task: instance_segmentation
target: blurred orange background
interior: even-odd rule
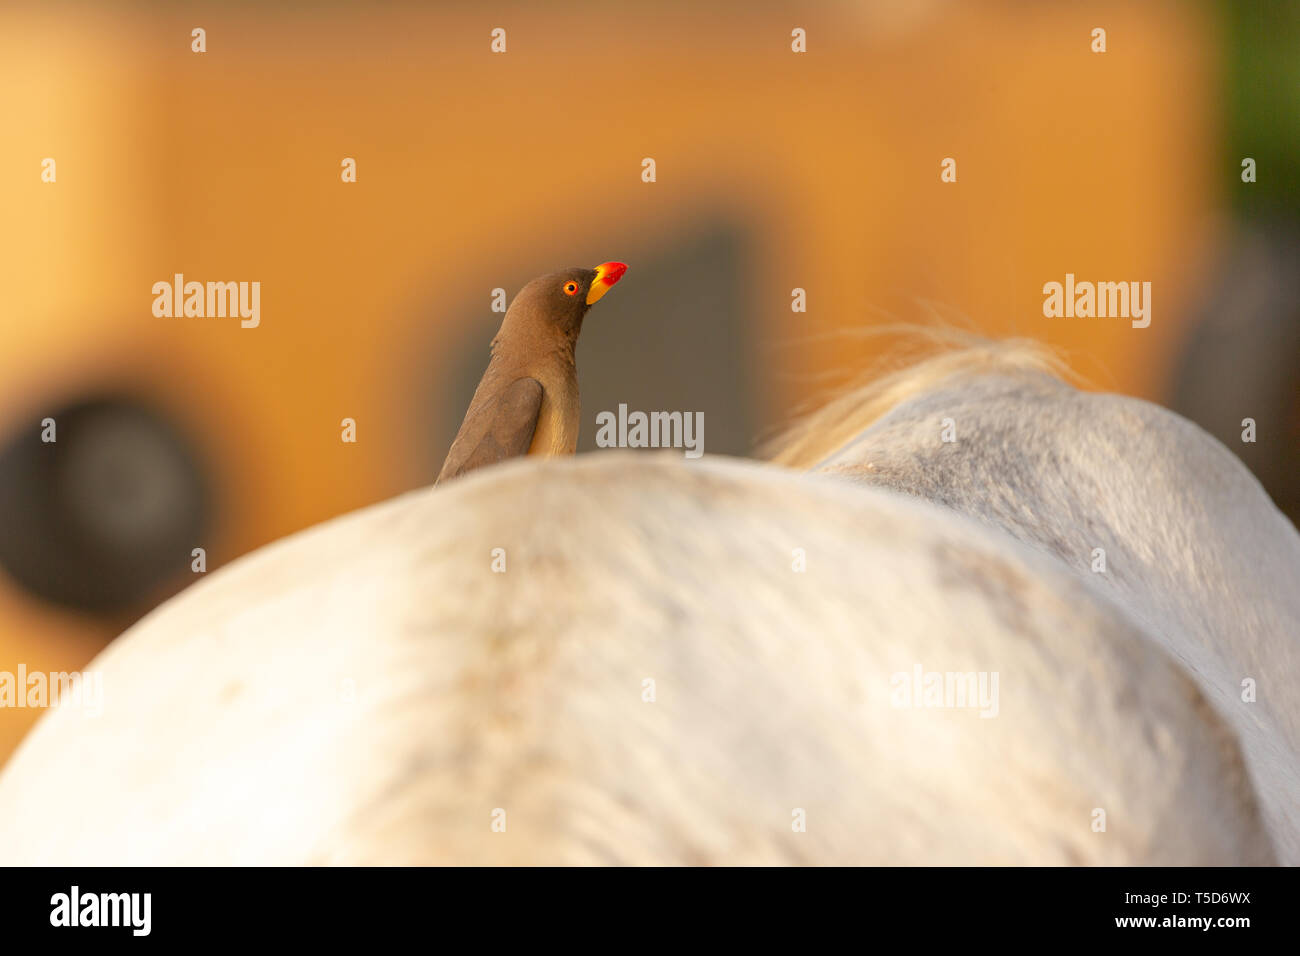
[[[924,317],[929,302],[986,334],[1031,336],[1061,346],[1097,387],[1165,401],[1210,271],[1233,234],[1229,192],[1240,187],[1236,158],[1223,161],[1222,28],[1211,8],[1193,3],[989,4],[932,1],[901,4],[452,4],[433,6],[249,4],[9,5],[0,16],[0,208],[6,228],[0,234],[0,446],[78,402],[114,395],[170,424],[203,476],[197,520],[208,569],[300,528],[431,482],[483,366],[500,317],[489,308],[495,287],[513,295],[532,275],[616,258],[630,263],[628,276],[589,317],[579,349],[585,450],[591,448],[596,412],[617,407],[705,410],[707,452],[741,454],[815,388],[854,376],[880,345],[829,333]],[[188,541],[170,571],[95,609],[59,604],[0,568],[0,671],[79,669],[127,624],[194,578]],[[1153,322],[1139,331],[1123,320],[1044,319],[1042,285],[1070,272],[1082,279],[1151,281]],[[236,318],[155,318],[151,286],[178,273],[193,281],[261,281],[261,326],[244,330]],[[0,709],[0,762],[40,712]],[[791,52],[792,28],[807,30],[807,54]],[[791,313],[793,288],[807,289],[808,312]],[[943,158],[957,160],[957,183],[940,182]],[[507,30],[507,53],[490,51],[494,27]],[[1091,52],[1093,27],[1107,30],[1107,52]],[[342,419],[357,421],[357,443],[340,441]],[[57,182],[41,181],[43,158],[57,160]],[[343,158],[356,159],[357,182],[341,181]],[[193,28],[206,30],[206,53],[191,52]],[[655,159],[657,181],[642,182],[643,158]]]

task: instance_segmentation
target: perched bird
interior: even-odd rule
[[[575,268],[539,277],[529,282],[514,299],[491,346],[491,358],[441,470],[436,483],[502,460],[527,454],[548,456],[574,454],[581,419],[575,359],[576,342],[586,313],[623,275],[628,267],[622,262],[606,262],[591,269]]]

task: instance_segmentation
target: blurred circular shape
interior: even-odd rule
[[[104,397],[84,400],[45,416],[55,421],[55,442],[42,441],[43,427],[35,421],[0,447],[0,566],[26,590],[54,603],[82,610],[105,611],[136,607],[189,567],[191,549],[199,545],[209,517],[209,497],[206,480],[192,448],[178,428],[155,411],[127,399]]]

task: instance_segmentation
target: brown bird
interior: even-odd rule
[[[549,456],[574,454],[581,419],[575,359],[576,344],[586,312],[626,273],[625,263],[608,261],[591,269],[575,268],[532,279],[515,297],[491,346],[491,357],[435,484],[504,459],[530,454]]]

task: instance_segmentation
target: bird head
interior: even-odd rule
[[[576,334],[587,311],[621,278],[628,268],[624,263],[610,261],[591,268],[573,268],[534,279],[522,289],[510,306],[510,312],[527,312],[531,318],[552,324],[564,331]]]

